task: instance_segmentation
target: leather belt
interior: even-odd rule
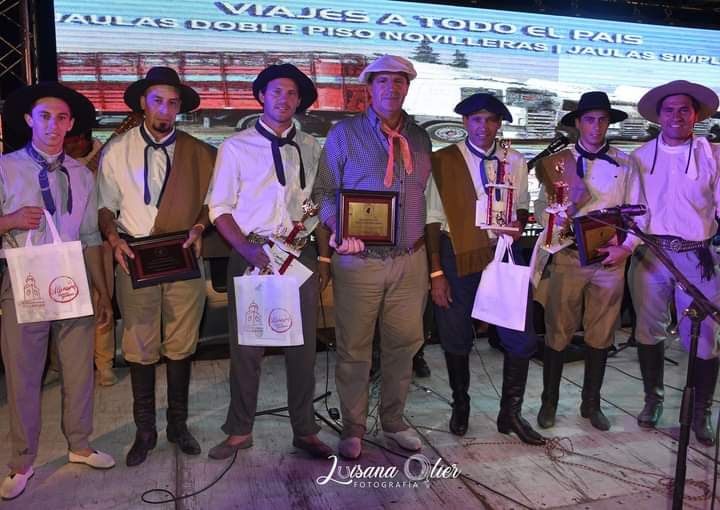
[[[702,248],[707,248],[710,244],[710,239],[702,241],[691,241],[675,236],[659,235],[651,236],[658,246],[664,249],[678,253],[692,251]]]
[[[412,255],[423,247],[425,246],[425,238],[421,237],[415,242],[411,248],[403,248],[405,249],[390,247],[386,248],[373,246],[366,248],[364,253],[358,254],[361,256],[384,259],[390,257],[392,258],[397,256],[408,255]]]

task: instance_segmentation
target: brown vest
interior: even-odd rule
[[[477,196],[474,185],[465,160],[461,152],[456,145],[451,145],[433,153],[431,157],[433,177],[437,186],[445,214],[448,220],[453,248],[455,254],[458,277],[482,271],[493,257],[493,251],[486,231],[475,226],[475,212]]]
[[[216,149],[184,132],[178,130],[171,169],[165,189],[158,207],[158,211],[152,231],[154,235],[190,229],[195,223],[202,210],[215,164]]]

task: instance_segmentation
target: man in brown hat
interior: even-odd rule
[[[111,141],[103,153],[98,181],[99,221],[101,230],[113,249],[118,266],[116,273],[116,292],[123,321],[122,352],[130,367],[133,396],[133,414],[137,430],[135,441],[127,455],[127,466],[142,464],[157,441],[155,422],[155,364],[165,356],[168,389],[167,438],[187,454],[200,454],[201,448],[186,426],[191,362],[189,357],[195,352],[205,300],[205,282],[201,278],[165,283],[134,289],[130,278],[127,259],[135,258],[125,239],[183,231],[189,232],[184,248],[192,245],[199,258],[202,232],[209,224],[205,197],[213,169],[215,149],[175,127],[176,114],[194,110],[201,103],[198,94],[190,87],[182,83],[174,69],[156,67],[149,70],[146,77],[130,85],[124,95],[125,103],[134,111],[144,113],[144,123]]]
[[[600,408],[600,394],[609,350],[614,340],[614,331],[620,312],[624,287],[625,262],[633,250],[615,237],[600,252],[606,254],[602,260],[582,266],[577,246],[573,244],[555,253],[550,268],[548,296],[545,305],[546,344],[544,348],[542,405],[537,418],[540,427],[547,428],[554,426],[563,367],[563,353],[582,321],[586,346],[584,378],[582,392],[581,416],[589,419],[593,427],[604,431],[610,429],[610,423]],[[578,137],[574,147],[541,160],[538,166],[538,174],[543,185],[535,210],[538,218],[547,218],[546,208],[549,194],[553,194],[553,184],[548,176],[559,167],[563,172],[562,180],[573,192],[567,194],[572,203],[565,215],[557,215],[554,228],[563,229],[572,218],[583,216],[589,211],[617,206],[624,203],[630,173],[628,155],[609,145],[606,136],[609,125],[628,118],[625,112],[612,108],[608,97],[603,91],[592,91],[582,95],[576,109],[562,117],[561,124],[577,129]]]
[[[222,428],[228,437],[208,452],[211,458],[222,459],[251,446],[264,347],[238,345],[238,339],[234,284],[234,278],[243,275],[248,266],[264,268],[270,263],[264,249],[270,240],[290,241],[300,251],[298,261],[314,272],[300,287],[301,315],[304,343],[300,346],[285,347],[289,412],[293,434],[293,445],[315,457],[326,459],[333,451],[316,436],[320,428],[315,421],[313,402],[315,385],[314,366],[316,347],[316,320],[320,286],[324,286],[328,281],[318,282],[317,261],[328,260],[327,235],[323,236],[316,230],[322,241],[317,249],[310,239],[310,234],[318,222],[316,216],[304,218],[317,171],[320,145],[313,137],[296,129],[293,123],[295,113],[304,111],[318,98],[315,86],[307,76],[291,64],[270,65],[258,75],[253,84],[253,94],[263,108],[263,114],[255,125],[225,140],[220,148],[213,180],[207,199],[210,217],[221,234],[233,248],[228,265],[228,311],[230,356],[230,382],[231,398],[226,421]]]
[[[86,262],[92,285],[97,291],[96,313],[99,325],[107,325],[113,315],[103,276],[93,177],[87,168],[63,152],[63,139],[72,129],[85,130],[94,120],[94,107],[84,96],[53,81],[23,88],[6,99],[3,113],[7,127],[32,135],[26,147],[0,157],[0,230],[5,248],[23,246],[31,234],[34,244],[52,243],[52,237],[43,218],[43,207],[51,214],[64,241],[81,241],[84,247]],[[109,455],[90,449],[89,442],[93,420],[93,341],[95,316],[22,324],[17,321],[15,300],[8,271],[3,271],[0,295],[2,310],[2,356],[5,369],[10,427],[10,472],[0,486],[0,498],[11,499],[19,496],[34,473],[32,465],[37,455],[41,424],[41,386],[49,340],[52,336],[62,378],[62,426],[69,448],[68,461],[83,463],[95,468],[111,468],[115,462]]]
[[[661,134],[634,151],[631,156],[633,171],[629,202],[646,204],[648,214],[637,219],[638,226],[663,248],[676,266],[706,297],[716,304],[720,303],[720,280],[717,267],[717,255],[710,241],[717,231],[720,200],[720,147],[709,143],[707,138],[693,135],[694,125],[712,115],[718,109],[718,95],[712,90],[699,84],[678,80],[653,88],[643,96],[638,104],[638,110],[643,117],[660,125]],[[677,287],[676,280],[645,245],[638,247],[632,259],[628,279],[637,318],[635,333],[645,394],[645,406],[637,418],[640,427],[653,428],[662,414],[665,340],[669,339],[670,306],[673,301],[679,313],[690,305],[691,298]],[[715,442],[711,423],[711,408],[718,375],[718,343],[720,328],[713,320],[702,321],[693,383],[695,390],[694,413],[692,427],[699,442],[709,447]],[[690,320],[680,320],[679,332],[685,348],[689,348]],[[640,244],[636,237],[628,236],[635,246]]]
[[[343,418],[343,430],[338,453],[352,460],[361,455],[368,411],[370,370],[375,323],[379,323],[382,379],[379,412],[384,435],[406,450],[418,451],[423,443],[403,419],[406,397],[412,377],[412,359],[423,343],[422,316],[427,297],[428,271],[424,241],[425,209],[424,191],[430,172],[430,141],[426,132],[414,123],[402,109],[410,84],[417,75],[411,62],[399,56],[383,55],[364,68],[359,78],[367,87],[372,102],[364,113],[337,123],[328,134],[320,161],[314,195],[319,203],[321,220],[332,230],[331,244],[337,249],[332,261],[334,300],[336,311],[337,352],[336,379]],[[336,194],[342,188],[396,193],[398,197],[396,212],[398,218],[394,246],[365,246],[361,239],[346,235],[337,243],[334,234],[344,221],[336,216]]]

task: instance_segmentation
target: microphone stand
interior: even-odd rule
[[[691,320],[690,350],[685,385],[683,392],[680,414],[680,435],[674,483],[673,501],[672,510],[679,510],[683,508],[684,489],[686,477],[687,454],[694,403],[694,375],[700,329],[702,321],[709,317],[720,325],[720,308],[713,303],[678,270],[663,249],[656,245],[648,235],[642,232],[635,222],[629,215],[621,214],[623,221],[631,232],[646,243],[648,248],[668,270],[673,276],[683,291],[692,298],[692,302],[683,314]]]

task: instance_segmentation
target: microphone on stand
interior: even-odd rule
[[[647,207],[642,204],[623,204],[623,205],[607,208],[590,211],[585,215],[592,217],[600,217],[608,215],[615,215],[636,216],[645,215],[647,212]]]
[[[554,138],[546,148],[531,159],[529,161],[527,165],[529,169],[533,168],[537,162],[539,160],[547,156],[555,153],[567,146],[571,142],[564,134],[560,134]]]

